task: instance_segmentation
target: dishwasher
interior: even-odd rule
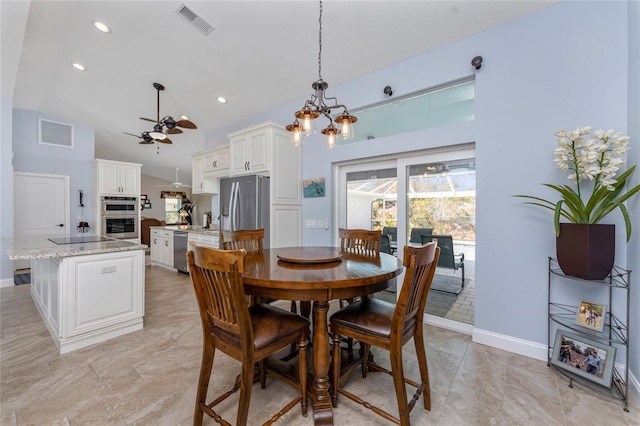
[[[188,273],[188,268],[186,254],[187,256],[188,232],[174,231],[174,268],[181,272]]]

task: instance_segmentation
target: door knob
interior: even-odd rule
[[[64,227],[64,224],[63,223],[61,224],[55,225],[58,227]]]

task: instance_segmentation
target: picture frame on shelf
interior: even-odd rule
[[[607,309],[607,305],[585,301],[580,301],[576,318],[576,324],[586,328],[600,332],[602,332],[604,326]]]
[[[551,359],[551,364],[602,386],[609,388],[611,387],[616,348],[614,347],[590,340],[582,336],[570,333],[563,329],[558,329],[556,333]]]

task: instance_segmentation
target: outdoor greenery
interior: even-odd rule
[[[414,198],[409,201],[409,228],[433,228],[433,234],[447,235],[451,235],[454,241],[475,241],[475,197],[458,197],[456,198]]]

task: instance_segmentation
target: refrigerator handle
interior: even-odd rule
[[[228,229],[225,225],[225,229],[232,230],[233,212],[234,191],[235,187],[235,183],[236,182],[232,181],[230,193],[229,198],[229,202],[228,206],[229,209],[227,218],[228,224]]]
[[[237,230],[237,218],[238,210],[237,212],[238,206],[238,198],[239,182],[234,182],[232,185],[232,191],[231,224],[231,230],[233,231]]]

